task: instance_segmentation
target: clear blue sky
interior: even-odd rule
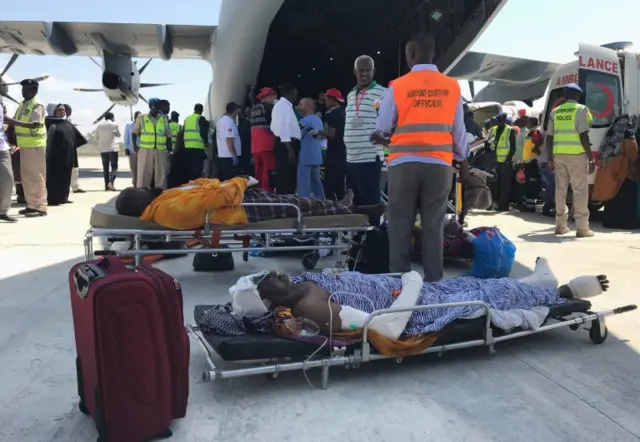
[[[511,56],[560,62],[570,61],[580,42],[599,44],[616,41],[632,41],[640,44],[640,0],[611,0],[607,2],[576,0],[539,0],[535,2],[524,0],[509,0],[508,4],[475,45],[473,50]],[[108,8],[104,2],[96,5],[86,1],[72,0],[54,3],[43,0],[31,0],[28,7],[2,8],[2,20],[118,22],[129,22],[207,25],[216,24],[219,10],[219,0],[201,2],[209,5],[204,13],[195,13],[193,7],[176,7],[177,3],[164,0],[150,8],[144,3],[127,0],[110,0]],[[43,102],[69,102],[74,108],[74,121],[90,129],[90,123],[111,104],[102,93],[80,93],[72,91],[73,87],[100,87],[100,69],[89,60],[82,57],[26,56],[20,58],[8,73],[11,79],[20,79],[47,73],[52,77],[41,85],[41,98]],[[206,61],[182,60],[169,61],[154,60],[143,75],[143,82],[169,82],[173,85],[145,92],[145,97],[162,96],[170,100],[173,108],[186,117],[194,103],[204,101],[211,78],[211,69]],[[116,118],[120,123],[129,119],[129,111],[124,107],[115,107]],[[8,55],[0,55],[0,69],[8,60]],[[11,93],[19,98],[19,88],[13,88]],[[146,108],[143,102],[139,110]]]

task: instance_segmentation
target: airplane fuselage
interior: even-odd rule
[[[133,106],[137,104],[139,100],[140,80],[140,76],[135,62],[131,58],[105,53],[103,53],[103,62],[102,85],[105,94],[110,101],[118,105],[127,106]]]

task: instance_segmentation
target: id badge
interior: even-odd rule
[[[356,117],[352,119],[351,124],[354,127],[361,127],[363,123],[363,119],[360,117]]]

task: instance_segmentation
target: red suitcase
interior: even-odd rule
[[[148,265],[142,265],[135,269],[125,265],[116,257],[107,257],[79,264],[71,269],[69,276],[72,310],[77,351],[76,363],[81,412],[92,416],[100,435],[97,441],[112,442],[138,442],[152,438],[165,438],[171,436],[169,426],[172,420],[185,417],[188,395],[189,340],[184,326],[182,292],[179,283],[169,275]]]

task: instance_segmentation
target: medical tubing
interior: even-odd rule
[[[340,291],[331,294],[327,300],[327,304],[329,311],[329,335],[319,347],[309,356],[304,360],[303,374],[306,380],[310,387],[314,389],[318,389],[310,380],[307,375],[307,371],[306,364],[312,360],[328,343],[332,342],[333,318],[333,313],[330,305],[333,297],[338,295],[343,294],[354,296],[359,296],[363,298],[369,302],[373,311],[376,311],[375,306],[371,300],[365,295],[358,293]]]

